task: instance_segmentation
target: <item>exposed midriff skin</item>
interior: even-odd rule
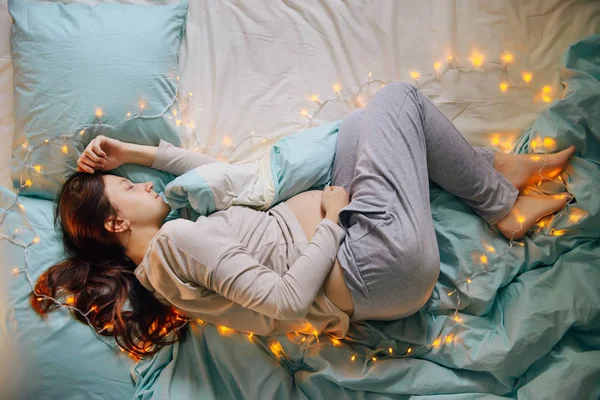
[[[321,207],[321,203],[322,191],[316,190],[301,193],[291,198],[285,202],[292,211],[298,220],[303,231],[310,242],[318,225],[325,217],[325,213]],[[354,310],[350,292],[344,278],[341,266],[336,258],[335,262],[323,285],[325,295],[340,309],[351,316]]]

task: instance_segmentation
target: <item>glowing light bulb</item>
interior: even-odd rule
[[[351,360],[352,361],[354,361],[356,359],[356,355],[352,355]]]
[[[188,96],[192,97],[193,95],[193,93],[192,92],[188,92]]]
[[[434,62],[433,66],[435,71],[439,73],[439,71],[440,71],[442,67],[442,63],[438,61]]]
[[[80,135],[84,135],[85,131],[85,130],[82,129],[80,132]]]
[[[339,93],[341,89],[341,85],[340,85],[336,83],[332,86],[334,91],[334,92]]]
[[[517,216],[517,219],[520,224],[523,224],[525,220],[526,219],[522,216]]]
[[[541,157],[537,155],[533,155],[529,157],[531,158],[529,159],[535,160],[533,161],[537,161],[541,160]]]
[[[454,320],[456,321],[454,322],[459,322],[460,320],[459,316],[455,316]]]
[[[229,147],[232,143],[232,139],[228,137],[224,137],[224,138],[222,142],[222,143],[225,147]]]
[[[543,145],[548,149],[549,149],[555,146],[556,142],[553,138],[547,137],[546,136],[543,140]]]
[[[40,238],[36,236],[35,238],[34,236],[33,243],[37,243],[36,244],[40,242]]]
[[[490,245],[487,245],[485,246],[487,251],[491,252],[495,252],[495,248],[494,247]]]
[[[514,58],[513,54],[508,51],[506,51],[501,54],[501,60],[506,64],[511,62],[515,59]]]
[[[63,145],[62,148],[62,152],[65,154],[69,153],[68,152],[68,147],[67,145]]]
[[[566,232],[566,230],[554,230],[554,228],[551,232],[552,235],[555,236],[561,236],[565,234]]]
[[[318,94],[313,94],[310,99],[312,100],[310,101],[317,102],[319,101],[319,97]]]
[[[369,79],[370,78],[372,77],[372,73],[370,71],[368,74]]]
[[[493,145],[498,145],[500,141],[499,135],[498,134],[494,134],[493,136],[492,134],[492,138],[491,141]]]
[[[20,204],[18,206],[21,210],[25,210],[25,209],[24,205]]]
[[[269,346],[271,351],[278,357],[283,353],[284,353],[283,349],[281,345],[278,341],[274,340]]]
[[[482,255],[480,258],[480,261],[484,264],[486,264],[488,261],[488,259],[486,255]]]
[[[499,85],[499,87],[502,92],[506,92],[507,91],[509,87],[508,83],[504,82],[501,82]]]
[[[308,115],[308,113],[306,109],[302,109],[301,111],[301,115],[305,117],[309,116]]]
[[[140,103],[140,108],[142,111],[145,107],[145,104],[143,103],[144,102]]]
[[[103,116],[103,112],[100,108],[96,108],[95,113],[96,113],[96,117],[100,118],[101,117]]]
[[[339,346],[341,343],[338,339],[332,338],[331,337],[332,344],[335,346]]]
[[[34,169],[37,173],[40,173],[42,168],[41,165],[36,165],[35,164]]]
[[[552,97],[546,94],[545,93],[542,97],[542,101],[546,103],[551,103],[552,101]]]
[[[255,132],[253,131],[252,130],[251,135],[254,136]]]
[[[532,73],[528,72],[523,72],[522,74],[522,78],[524,82],[528,83],[532,80],[533,76]]]
[[[205,323],[204,322],[204,321],[200,319],[196,319],[196,323],[197,322],[201,324]]]
[[[447,336],[445,340],[446,343],[450,343],[452,340],[453,339],[453,335],[451,334]]]
[[[467,282],[470,283],[473,281],[471,279],[467,279]]]
[[[68,296],[70,297],[67,297],[66,302],[69,306],[70,305],[74,304],[74,300],[73,296]]]
[[[44,142],[47,143],[49,142],[49,139],[45,139]]]
[[[446,59],[449,63],[450,62],[453,60],[453,55],[449,53],[446,57]]]
[[[441,343],[441,341],[438,337],[433,343],[432,345],[435,347],[438,347]]]
[[[17,268],[13,268],[13,269],[12,271],[14,275],[18,275],[19,273],[19,269]]]
[[[25,186],[28,187],[28,186],[32,186],[32,181],[30,180],[26,180],[25,182]]]
[[[417,71],[411,71],[410,74],[411,78],[415,80],[418,80],[420,77],[420,73]]]
[[[218,326],[218,330],[221,334],[226,335],[230,334],[234,332],[234,330],[225,326]]]
[[[248,336],[250,338],[254,337],[253,336],[253,333],[249,333]]]
[[[390,346],[388,350],[391,355],[393,352],[393,350]]]
[[[173,116],[175,116],[176,118],[177,114],[177,111],[174,107],[172,114],[173,112]]]
[[[539,140],[537,139],[535,139],[531,141],[532,148],[534,149],[534,152],[536,147],[539,143]]]
[[[96,309],[98,309],[96,305],[93,305],[90,309],[90,311],[94,312],[98,310]]]
[[[179,81],[180,79],[179,75],[178,77],[177,75],[176,80]]]
[[[22,145],[22,146],[25,150],[28,146],[28,142],[24,142]]]
[[[407,354],[413,353],[412,352],[412,348],[409,347],[407,350]]]
[[[476,50],[473,50],[470,57],[468,59],[473,65],[475,67],[479,67],[484,64],[485,57],[484,55]]]
[[[375,361],[373,362],[377,361],[377,358],[376,357],[372,357],[372,361]]]
[[[548,85],[544,86],[543,85],[542,91],[543,93],[548,94],[552,92],[552,87]]]

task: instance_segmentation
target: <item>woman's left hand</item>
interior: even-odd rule
[[[76,170],[79,172],[85,172],[93,174],[95,170],[105,171],[109,171],[114,169],[125,163],[125,143],[118,140],[99,135],[90,142],[77,161],[78,166]]]

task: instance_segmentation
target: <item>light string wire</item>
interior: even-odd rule
[[[178,99],[179,86],[170,103],[159,115],[143,115],[145,105],[143,101],[139,106],[140,111],[136,113],[128,112],[125,119],[114,125],[101,124],[102,109],[96,109],[97,124],[82,124],[73,130],[73,134],[49,137],[33,147],[29,147],[27,141],[22,145],[28,152],[24,160],[20,180],[20,186],[14,202],[6,209],[0,220],[2,226],[9,212],[18,207],[25,212],[25,207],[17,200],[24,189],[32,185],[30,180],[23,181],[23,175],[27,169],[32,169],[37,173],[43,173],[41,165],[27,166],[30,155],[49,142],[63,140],[63,153],[68,154],[68,147],[66,142],[84,134],[88,128],[108,127],[114,128],[125,122],[137,118],[144,119],[166,117],[171,120],[175,118],[176,125],[180,126],[184,123],[193,129],[193,124],[184,116],[182,104]],[[385,349],[373,349],[363,356],[357,352],[346,349],[351,361],[355,361],[357,357],[362,357],[366,361],[376,362],[378,358],[392,357],[396,358],[420,355],[445,343],[451,343],[456,326],[461,320],[458,314],[461,302],[459,286],[471,283],[473,278],[494,271],[514,244],[525,246],[511,238],[507,247],[496,259],[492,268],[487,268],[487,255],[480,258],[486,268],[454,283],[457,289],[447,293],[449,297],[456,294],[456,304],[449,332],[445,335],[440,334],[432,343],[417,346],[411,345],[400,352],[392,347]],[[25,269],[13,268],[13,274],[18,275],[23,271],[38,301],[50,300],[60,307],[65,307],[82,315],[98,338],[110,347],[114,348],[112,344],[104,340],[100,334],[111,328],[111,323],[96,331],[87,315],[97,310],[94,305],[88,311],[84,311],[70,304],[69,297],[64,303],[55,298],[35,292],[35,286],[29,273],[28,251],[30,246],[40,242],[38,235],[28,244],[16,239],[20,229],[16,229],[11,237],[0,234],[5,239],[16,245],[23,247],[25,255]],[[308,127],[312,126],[315,119],[328,103],[341,102],[352,108],[364,107],[364,103],[360,95],[363,89],[375,83],[379,83],[383,87],[391,82],[372,78],[372,74],[368,73],[368,80],[348,95],[340,95],[342,85],[334,84],[333,88],[336,96],[322,102],[318,100],[318,95],[311,95],[311,101],[319,106],[310,115],[304,108],[300,113],[308,119]],[[301,332],[291,332],[287,334],[292,342],[302,347],[306,351],[311,348],[328,345],[328,342],[319,340],[319,332],[311,326]],[[481,71],[482,61],[476,57],[471,59],[475,69],[462,67],[449,54],[447,67],[442,70],[439,62],[434,63],[435,79],[439,80],[445,71],[454,69],[463,72]],[[551,179],[541,174],[548,161],[548,152],[555,143],[554,139],[548,138],[531,140],[532,148],[536,151],[537,144],[541,142],[544,148],[544,162],[538,172],[540,179],[537,186],[541,188],[541,184],[543,180],[558,182],[569,192],[559,175],[557,179]],[[280,343],[274,336],[269,339],[269,348],[278,358],[282,357],[288,362],[294,362],[286,356]],[[168,336],[194,321],[202,325],[206,323],[199,318],[176,316],[178,320],[184,319],[185,323],[170,331]],[[527,88],[533,91],[530,84],[532,77],[532,73],[523,73],[525,84],[509,83],[509,87]],[[422,75],[413,70],[410,74],[419,88],[428,82],[419,81]],[[233,332],[242,333],[224,326],[216,325],[220,334],[227,335]],[[508,75],[507,65],[512,59],[512,55],[509,60],[501,63],[490,60],[490,64],[501,65],[507,79]],[[241,142],[253,138],[260,138],[264,144],[270,138],[256,135],[254,131]],[[172,109],[173,117],[165,114],[173,105],[178,105],[183,116],[179,120],[176,106]],[[340,346],[342,341],[329,335],[333,346]],[[550,233],[556,236],[564,234],[565,230],[555,231],[551,229]],[[560,213],[551,217],[552,221],[559,219],[566,206]],[[252,341],[254,334],[246,331],[248,338]],[[495,249],[489,245],[485,247],[495,254]],[[514,231],[512,237],[521,230],[523,220],[520,228]],[[551,90],[543,89],[542,93],[550,94]],[[135,354],[129,353],[132,358],[139,359]],[[196,135],[191,135],[203,146]],[[304,335],[299,342],[294,338]],[[117,345],[122,352],[129,352]],[[500,85],[501,92],[505,92],[502,85]],[[574,199],[572,195],[567,205]],[[187,92],[189,98],[194,94]],[[166,326],[160,331],[165,332]],[[196,147],[193,151],[200,151]]]

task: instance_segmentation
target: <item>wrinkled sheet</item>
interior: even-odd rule
[[[436,187],[431,188],[432,211],[441,256],[441,274],[431,299],[419,313],[398,321],[368,321],[353,324],[345,340],[335,343],[325,335],[300,342],[303,336],[291,334],[268,338],[248,337],[245,333],[221,331],[213,326],[194,323],[187,339],[162,351],[151,360],[142,360],[135,368],[137,398],[341,398],[398,398],[421,395],[425,398],[469,399],[485,393],[498,397],[516,398],[596,399],[600,397],[600,111],[600,38],[598,34],[572,46],[565,55],[563,98],[542,113],[524,134],[516,149],[520,153],[533,152],[532,145],[563,148],[574,143],[578,150],[561,177],[575,198],[562,212],[546,218],[544,227],[536,226],[521,242],[512,243],[478,217],[458,198]],[[545,183],[541,189],[558,194],[562,191]],[[282,345],[283,353],[272,347],[274,338]]]

